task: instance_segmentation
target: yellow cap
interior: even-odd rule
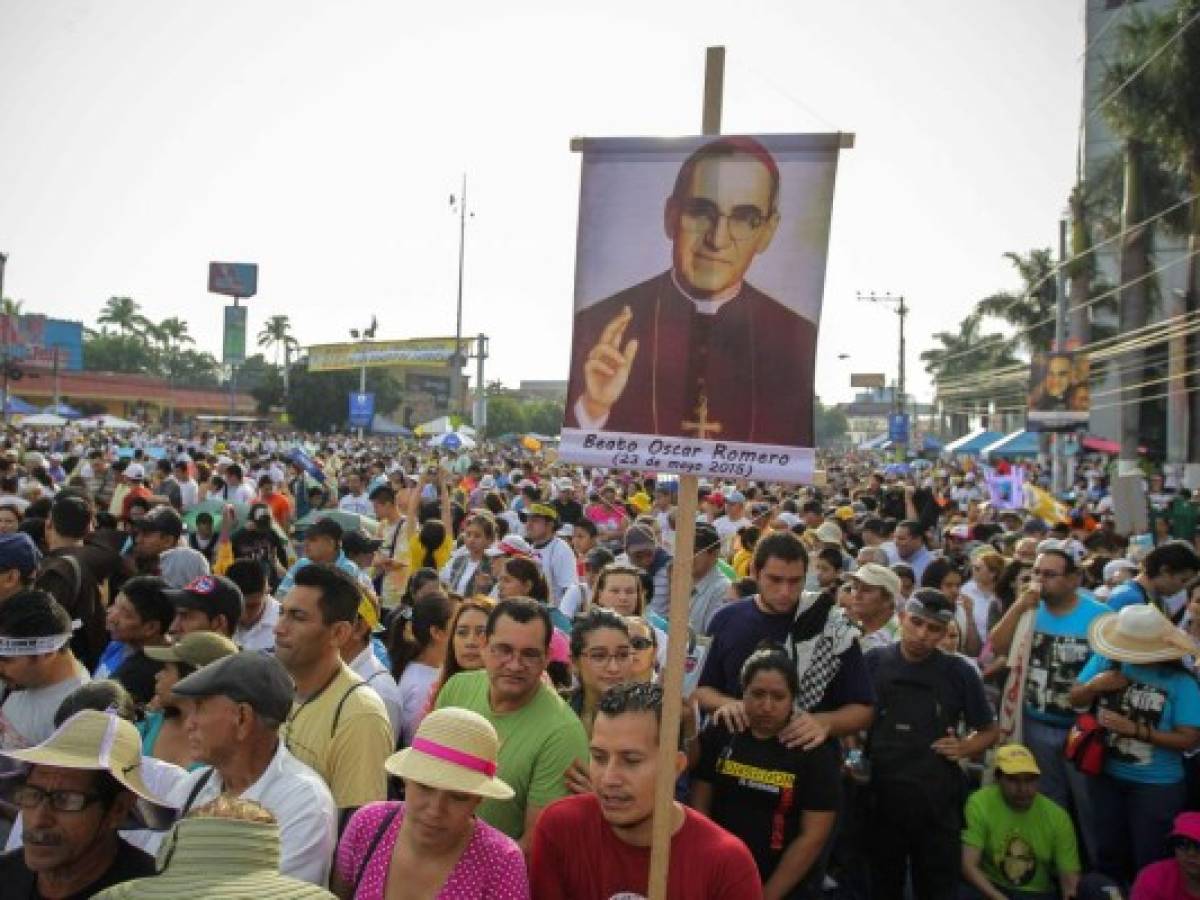
[[[1007,775],[1040,775],[1040,770],[1032,753],[1025,746],[1018,744],[1008,744],[997,749],[995,756],[995,764],[998,771]]]

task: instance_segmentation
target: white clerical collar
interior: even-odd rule
[[[690,295],[680,282],[673,268],[670,274],[676,290],[693,304],[697,312],[703,315],[715,315],[725,303],[737,298],[740,293],[741,282],[726,292],[727,296],[719,298],[700,299]]]

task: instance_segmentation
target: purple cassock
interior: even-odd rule
[[[814,324],[745,282],[738,296],[722,304],[716,314],[702,314],[678,288],[668,271],[590,306],[576,315],[567,409],[567,427],[582,427],[575,417],[575,404],[585,391],[584,362],[606,326],[628,305],[633,315],[622,339],[622,349],[635,337],[640,344],[627,385],[602,428],[607,432],[693,437],[746,443],[813,447],[813,383],[817,330]],[[703,436],[697,427],[702,411],[708,427]]]

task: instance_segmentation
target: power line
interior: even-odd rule
[[[1200,19],[1200,10],[1198,10],[1144,60],[1122,83],[1088,111],[1085,119],[1091,119],[1096,113],[1110,102],[1138,77],[1176,40],[1192,25]]]

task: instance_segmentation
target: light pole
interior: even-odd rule
[[[896,305],[896,312],[899,318],[898,371],[898,380],[894,406],[897,413],[904,414],[906,410],[905,403],[906,377],[906,361],[905,322],[909,309],[903,296],[894,296],[889,293],[882,295],[858,292],[857,299],[861,302],[884,303]]]
[[[462,177],[462,190],[460,196],[450,195],[450,204],[452,211],[456,206],[460,220],[460,229],[456,315],[455,350],[453,375],[454,387],[456,394],[456,404],[460,414],[465,414],[465,393],[462,388],[462,369],[465,361],[462,349],[462,313],[465,255],[465,223],[468,216],[474,218],[474,213],[469,210],[467,203],[467,178],[465,172]],[[477,385],[477,390],[481,390],[483,385]]]
[[[0,363],[3,367],[2,390],[0,390],[0,419],[6,429],[8,422],[9,388],[9,323],[6,316],[4,321],[0,322],[0,326],[3,330],[2,351],[0,355]],[[3,287],[5,269],[8,257],[7,253],[0,253],[0,303],[3,302],[4,294]]]
[[[370,326],[361,330],[352,328],[349,333],[354,340],[359,341],[360,352],[375,337],[378,325],[376,316],[372,315]],[[359,394],[366,394],[366,361],[364,356],[360,361]],[[363,440],[364,430],[361,424],[358,428],[358,440]]]

